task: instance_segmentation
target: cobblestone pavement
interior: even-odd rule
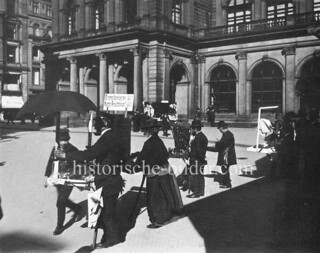
[[[270,159],[264,154],[247,151],[247,147],[254,145],[256,138],[256,130],[251,128],[231,128],[236,140],[237,165],[231,170],[232,190],[220,189],[217,179],[211,171],[220,171],[215,165],[217,153],[207,152],[208,165],[205,171],[205,196],[197,200],[186,198],[187,192],[182,192],[186,216],[159,229],[152,230],[145,228],[149,223],[145,205],[145,194],[141,195],[139,216],[136,212],[132,223],[128,220],[142,177],[140,173],[133,175],[123,174],[126,184],[125,191],[119,199],[118,211],[121,228],[126,234],[126,241],[107,249],[95,250],[95,252],[259,252],[317,252],[319,229],[319,194],[315,194],[318,189],[307,187],[299,180],[275,180],[270,177],[272,171]],[[44,171],[50,151],[54,143],[54,128],[48,128],[38,131],[12,128],[1,128],[0,153],[0,193],[4,217],[0,222],[0,252],[89,252],[93,236],[93,230],[85,227],[86,219],[70,225],[60,236],[52,236],[56,220],[56,195],[54,187],[43,189]],[[87,137],[85,128],[71,129],[71,142],[80,149],[85,149]],[[132,133],[131,144],[131,152],[140,151],[146,138],[140,133]],[[70,198],[86,207],[87,192],[74,189]],[[204,127],[203,132],[207,135],[210,145],[222,136],[216,128]],[[185,165],[183,159],[169,159],[178,175]],[[174,140],[170,137],[162,137],[167,147],[173,147]],[[71,218],[71,213],[67,213],[66,222]],[[98,231],[98,241],[103,232]],[[253,173],[244,174],[244,170]]]

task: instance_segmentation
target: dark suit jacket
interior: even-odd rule
[[[229,130],[224,133],[223,133],[222,137],[219,142],[216,142],[215,148],[209,150],[216,152],[218,152],[218,156],[217,165],[221,166],[222,165],[232,165],[237,164],[236,160],[235,145],[235,141],[234,136]],[[227,164],[224,158],[226,149],[228,149],[227,154]]]
[[[120,165],[122,160],[124,159],[124,150],[119,138],[113,130],[108,130],[99,138],[95,144],[87,149],[88,150],[66,153],[66,160],[79,162],[90,161],[96,159],[96,164],[99,164],[99,167],[96,167],[95,180],[94,178],[97,189],[104,186],[103,194],[112,195],[120,192],[123,188],[123,181],[120,175],[121,171],[120,167],[115,167],[116,165]]]
[[[201,132],[199,132],[191,143],[190,160],[190,165],[194,164],[198,163],[196,164],[202,165],[207,164],[206,159],[206,153],[208,142],[208,140],[206,136]]]

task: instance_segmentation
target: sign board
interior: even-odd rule
[[[2,108],[17,108],[15,109],[21,108],[24,104],[23,100],[21,96],[2,96]]]
[[[105,94],[103,106],[103,110],[112,111],[133,111],[133,108],[134,94]]]

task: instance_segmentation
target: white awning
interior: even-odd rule
[[[22,97],[23,96],[2,96],[2,108],[21,108],[24,104]]]

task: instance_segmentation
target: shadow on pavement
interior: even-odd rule
[[[121,241],[125,241],[128,232],[135,227],[136,221],[137,218],[142,211],[140,210],[146,207],[146,190],[144,187],[142,190],[138,201],[136,205],[139,190],[139,187],[133,187],[118,199],[117,208],[117,216]],[[91,246],[84,246],[79,249],[75,252],[80,253],[91,252],[92,250]],[[97,242],[99,242],[103,234],[103,230],[99,228],[97,238]],[[94,233],[94,230],[91,231]],[[82,205],[82,201],[80,204]]]
[[[145,207],[146,207],[146,190],[144,187],[142,190],[138,201],[136,207],[135,206],[137,200],[139,189],[139,187],[132,187],[128,192],[123,195],[118,199],[117,212],[118,222],[119,220],[120,233],[123,240],[125,240],[127,234],[131,229],[135,227],[136,220],[139,215],[142,211],[140,210]],[[136,208],[133,210],[134,206]]]
[[[262,158],[255,161],[255,165],[249,166],[242,168],[241,169],[241,170],[243,174],[239,176],[242,176],[255,178],[259,178],[265,176],[270,177],[274,177],[275,175],[275,169],[277,168],[273,167],[277,165],[270,160],[270,157],[266,155]]]
[[[33,234],[29,232],[27,233],[16,231],[17,232],[7,234],[0,237],[0,252],[47,252],[60,251],[64,249],[64,245],[58,244],[51,239],[47,237],[43,237],[37,233]]]
[[[320,205],[319,201],[314,201],[312,206],[305,206],[305,194],[298,182],[292,181],[274,181],[267,178],[263,178],[255,181],[189,204],[184,207],[185,213],[205,242],[206,252],[307,252],[319,252],[319,229]]]

